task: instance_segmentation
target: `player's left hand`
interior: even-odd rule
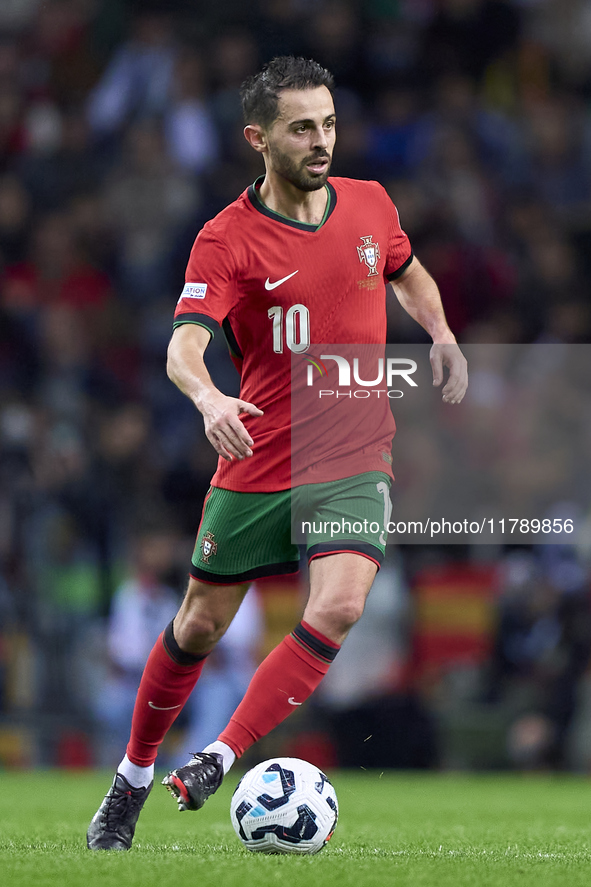
[[[433,386],[438,387],[442,384],[444,377],[443,367],[447,367],[449,371],[449,376],[442,390],[442,400],[447,403],[456,404],[462,401],[468,385],[467,361],[457,344],[433,344],[430,353],[430,359],[433,375]]]

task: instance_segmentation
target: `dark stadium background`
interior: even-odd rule
[[[105,634],[112,596],[130,567],[137,540],[166,537],[169,546],[161,576],[180,593],[214,459],[194,410],[165,377],[165,353],[188,253],[199,227],[240,193],[263,169],[241,136],[238,88],[243,79],[276,53],[308,54],[334,71],[339,122],[334,174],[377,179],[390,191],[418,256],[437,279],[452,329],[465,343],[589,343],[591,332],[591,13],[585,0],[361,0],[351,3],[310,0],[133,3],[122,0],[4,0],[0,6],[0,767],[109,765],[95,699],[110,669]],[[589,551],[585,546],[521,547],[414,546],[394,552],[364,623],[323,694],[267,740],[264,752],[290,751],[328,765],[356,763],[361,747],[368,767],[588,768],[591,758]],[[260,591],[264,618],[258,650],[291,627],[298,589],[271,586]],[[237,380],[219,336],[208,351],[214,379],[229,392]],[[390,318],[391,342],[422,342],[419,331],[394,308]]]

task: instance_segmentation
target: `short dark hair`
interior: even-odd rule
[[[331,73],[314,60],[291,56],[281,56],[273,59],[258,73],[250,77],[242,84],[241,93],[244,120],[246,124],[255,123],[267,128],[279,117],[278,102],[280,92],[285,89],[309,89],[325,86],[333,93],[334,87],[334,79]]]

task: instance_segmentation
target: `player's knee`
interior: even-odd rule
[[[221,638],[227,629],[239,605],[240,589],[236,589],[236,596],[227,591],[221,593],[216,586],[207,585],[191,578],[184,600],[174,622],[175,637],[181,648],[189,652],[202,653],[209,652]]]
[[[334,615],[335,620],[337,621],[342,631],[349,631],[362,616],[364,607],[364,600],[354,599],[350,599],[337,608]]]
[[[184,608],[175,618],[174,625],[175,637],[182,648],[188,651],[198,650],[200,652],[205,652],[213,648],[223,633],[223,627],[212,617],[205,613]]]
[[[360,618],[364,608],[365,599],[354,596],[345,599],[326,601],[317,604],[310,616],[313,624],[319,618],[319,624],[330,628],[335,635],[346,635]]]

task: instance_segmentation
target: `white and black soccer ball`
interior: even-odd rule
[[[233,826],[240,840],[250,851],[280,854],[314,854],[323,848],[333,835],[338,820],[338,804],[334,787],[323,772],[308,762],[295,758],[274,758],[261,763],[246,773],[239,783],[232,797],[230,813]]]

